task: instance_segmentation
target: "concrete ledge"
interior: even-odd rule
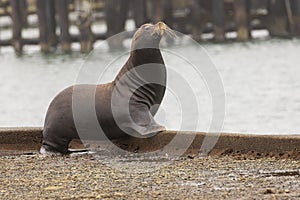
[[[31,150],[36,151],[40,148],[42,139],[42,128],[38,127],[21,127],[19,128],[0,128],[0,151],[7,151],[11,150],[18,151],[27,151]]]
[[[127,138],[116,140],[113,142],[125,150],[137,152],[147,152],[162,149],[173,140],[176,134],[180,141],[173,145],[174,150],[185,148],[185,141],[187,141],[194,135],[195,137],[191,145],[188,146],[186,150],[186,154],[198,154],[204,139],[207,141],[211,141],[215,139],[218,139],[216,144],[210,153],[215,155],[232,154],[240,154],[251,153],[270,155],[282,155],[288,152],[300,157],[300,135],[295,135],[291,136],[287,135],[262,135],[240,134],[231,134],[223,133],[219,135],[211,133],[193,132],[185,132],[167,131],[150,138],[145,139],[133,138]],[[0,155],[15,152],[38,151],[41,145],[42,135],[42,128],[38,127],[32,128],[0,128]],[[83,148],[84,146],[78,141],[73,141],[71,144],[71,148]]]

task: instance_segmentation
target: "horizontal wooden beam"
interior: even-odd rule
[[[26,45],[38,45],[39,43],[39,39],[37,38],[23,38],[22,41],[23,44]],[[6,39],[8,40],[0,40],[0,46],[11,46],[12,44],[12,40],[10,39]],[[95,34],[95,40],[103,40],[107,39],[106,34]],[[80,40],[80,36],[78,35],[72,35],[71,37],[71,41],[74,42],[79,42]]]

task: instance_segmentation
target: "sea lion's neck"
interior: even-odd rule
[[[144,102],[149,108],[155,104],[160,104],[164,95],[165,91],[166,81],[166,68],[163,60],[162,55],[159,49],[145,49],[143,50],[138,50],[132,51],[129,58],[119,73],[114,81],[114,85],[117,87],[117,91],[121,93],[126,93],[122,96],[126,96],[129,90],[131,94],[136,88],[135,94],[132,99],[132,100],[140,103]],[[149,84],[145,84],[144,85],[145,81],[149,81]],[[157,111],[154,109],[153,114]],[[142,67],[143,65],[147,68]],[[138,68],[141,66],[142,68]]]
[[[118,81],[123,75],[129,71],[130,71],[136,67],[146,64],[148,64],[155,63],[164,65],[164,61],[161,53],[159,49],[140,49],[132,51],[131,50],[130,56],[129,58],[120,71],[114,81]]]
[[[139,49],[131,51],[130,58],[128,59],[130,66],[131,67],[135,67],[140,66],[144,64],[156,63],[159,64],[164,64],[164,62],[161,53],[159,49],[153,49],[147,48],[149,49]]]

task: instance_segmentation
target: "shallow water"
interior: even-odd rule
[[[300,71],[299,60],[300,40],[286,40],[272,39],[263,41],[257,40],[245,43],[217,44],[206,44],[202,45],[207,52],[223,80],[224,91],[226,95],[225,111],[226,115],[223,126],[223,132],[265,133],[272,134],[293,134],[300,133]],[[82,71],[82,64],[87,56],[76,52],[66,55],[59,52],[46,56],[40,53],[37,48],[26,47],[24,56],[18,57],[9,49],[1,49],[0,58],[0,90],[1,94],[0,103],[0,126],[42,126],[46,110],[52,98],[64,88],[77,82],[78,72],[86,73],[85,78],[93,74],[93,70],[104,69],[107,64],[116,59],[105,72],[103,77],[98,82],[106,82],[112,80],[126,59],[128,54],[120,56],[120,52],[109,52],[105,44],[98,42],[98,48],[89,56],[84,65],[84,69],[92,69]],[[179,73],[182,80],[170,75],[168,77],[168,90],[161,109],[158,114],[157,120],[166,125],[168,129],[179,129],[205,131],[209,130],[212,114],[212,104],[211,93],[207,87],[206,77],[195,74],[189,63],[177,56],[173,52],[181,53],[189,56],[191,64],[198,66],[213,64],[202,61],[206,59],[204,50],[193,45],[182,43],[180,49],[173,47],[164,48],[163,55],[169,70],[173,70]],[[178,97],[174,89],[182,87],[182,81],[187,81],[192,90],[188,91],[183,87],[182,91],[187,93],[183,99]],[[198,110],[188,99],[193,97],[196,99]],[[198,123],[195,128],[195,118]],[[128,47],[130,41],[126,41]]]

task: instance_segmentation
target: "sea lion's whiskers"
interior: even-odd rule
[[[171,37],[174,38],[178,37],[177,36],[175,32],[170,28],[167,26],[166,30],[166,34]]]
[[[155,36],[153,35],[157,34],[155,29],[151,34],[151,36]]]

